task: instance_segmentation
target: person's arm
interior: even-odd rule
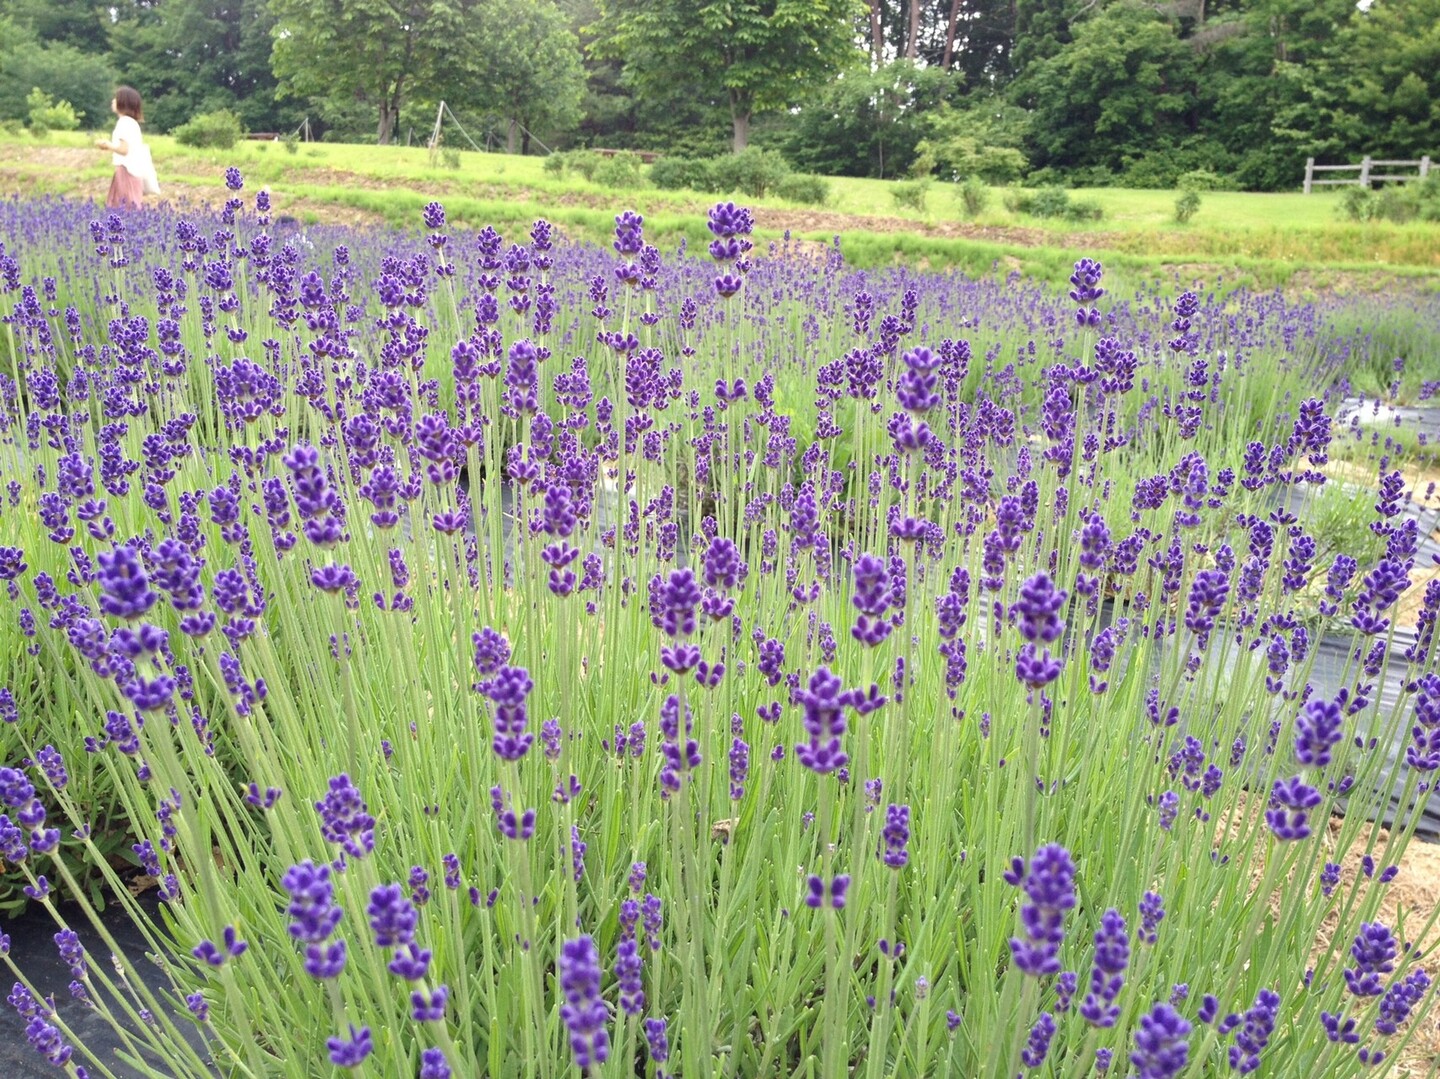
[[[100,149],[124,156],[129,153],[129,144],[126,139],[118,137],[119,128],[117,124],[117,128],[110,139],[104,139],[97,141],[96,146]]]

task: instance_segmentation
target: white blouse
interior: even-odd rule
[[[140,126],[133,117],[122,115],[118,117],[110,139],[112,145],[125,141],[128,154],[123,154],[116,152],[112,153],[112,165],[117,166],[133,165],[139,158],[133,153],[143,142]],[[126,169],[133,172],[133,169]]]

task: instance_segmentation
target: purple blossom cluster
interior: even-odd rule
[[[1095,777],[1081,767],[1091,740],[1126,758],[1095,763],[1128,807],[1126,860],[1149,873],[1126,897],[1103,892],[1118,871],[1090,849],[1047,842],[1002,875],[1021,895],[1008,964],[1026,978],[1009,1059],[1036,1071],[1105,1037],[1093,1065],[1160,1079],[1219,1062],[1244,1075],[1268,1065],[1284,1002],[1268,987],[1233,1015],[1206,993],[1196,1013],[1159,937],[1169,895],[1176,932],[1194,923],[1172,868],[1175,850],[1212,850],[1185,872],[1223,874],[1230,847],[1208,827],[1216,800],[1265,775],[1264,821],[1275,841],[1303,844],[1376,758],[1364,725],[1386,690],[1388,639],[1422,547],[1392,443],[1385,444],[1368,553],[1336,554],[1286,507],[1289,492],[1318,485],[1340,432],[1320,388],[1347,358],[1319,343],[1319,315],[1272,296],[1140,293],[1101,312],[1103,266],[1077,261],[1066,301],[1022,284],[853,271],[834,248],[801,260],[758,239],[750,210],[723,202],[708,213],[707,261],[661,255],[638,212],[619,213],[607,250],[564,245],[546,221],[514,243],[489,228],[466,240],[436,201],[423,208],[424,235],[320,246],[272,218],[268,192],[248,217],[234,168],[219,221],[105,218],[90,230],[96,295],[62,308],[62,282],[22,284],[12,207],[0,207],[1,354],[0,453],[24,463],[0,494],[0,575],[17,663],[63,674],[65,699],[95,709],[86,748],[147,811],[131,850],[187,924],[212,927],[190,954],[218,987],[185,995],[196,1021],[228,1032],[245,1011],[228,980],[246,977],[270,915],[301,949],[289,959],[335,1012],[328,1062],[442,1079],[472,1063],[456,1034],[553,1041],[557,1014],[581,1073],[602,1071],[617,1045],[669,1075],[672,1036],[687,1070],[703,1070],[733,1002],[717,991],[739,921],[768,958],[820,941],[786,906],[735,917],[733,887],[822,912],[830,993],[816,993],[817,1033],[852,1026],[864,933],[883,933],[868,1017],[882,1064],[892,1016],[956,985],[916,934],[918,902],[994,872],[981,856],[926,845],[1024,817],[1026,844],[1051,834]],[[1332,989],[1322,1032],[1377,1063],[1431,986],[1394,931],[1365,922]],[[62,833],[47,820],[77,773],[51,744],[0,774],[0,854],[42,900]],[[1406,766],[1424,796],[1440,766],[1440,677],[1431,672],[1439,585],[1405,654]],[[197,883],[208,863],[267,878],[275,908],[224,917]],[[1320,637],[1317,621],[1354,630],[1353,680],[1335,694],[1307,682]],[[16,990],[32,1045],[62,1067],[72,1054],[45,1003]],[[1232,708],[1211,691],[1220,661],[1255,675],[1256,700]],[[299,762],[329,781],[305,820],[287,810]],[[495,830],[455,817],[456,796],[488,789]],[[1315,860],[1305,900],[1329,902],[1342,882],[1338,864]],[[82,991],[89,967],[77,937],[55,940]],[[1168,1002],[1128,1002],[1161,965]],[[1290,396],[1258,406],[1247,386],[1274,377]],[[1371,862],[1355,885],[1384,887],[1396,868]],[[497,1032],[495,985],[518,1018]],[[453,981],[481,963],[491,992]],[[0,717],[19,727],[15,695],[2,691]],[[1215,1030],[1206,1063],[1192,1021]],[[951,1037],[972,1014],[946,1008]]]

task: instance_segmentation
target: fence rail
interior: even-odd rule
[[[1417,160],[1376,159],[1366,156],[1358,165],[1317,165],[1313,157],[1307,159],[1303,193],[1310,194],[1314,186],[1331,185],[1356,185],[1368,189],[1373,182],[1402,182],[1427,179],[1431,166],[1431,158],[1427,155]],[[1328,172],[1356,172],[1358,176],[1336,179],[1317,179],[1315,174]],[[1374,167],[1415,170],[1405,172],[1377,173],[1373,171]]]

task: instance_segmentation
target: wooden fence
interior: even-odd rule
[[[1313,187],[1323,185],[1357,185],[1368,189],[1373,182],[1401,182],[1426,179],[1430,172],[1431,160],[1428,155],[1418,160],[1384,160],[1365,157],[1359,165],[1317,165],[1313,157],[1307,159],[1303,190],[1305,194],[1310,194]],[[1345,178],[1325,179],[1315,179],[1315,173],[1332,173],[1336,172],[1355,172],[1357,176]],[[1384,169],[1405,169],[1414,171],[1379,173],[1373,171],[1376,167]]]

